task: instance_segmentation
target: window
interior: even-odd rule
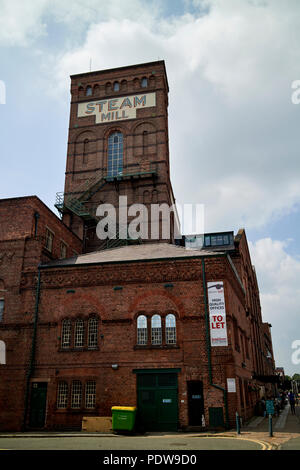
[[[82,398],[82,384],[80,381],[76,380],[72,382],[72,389],[71,404],[71,408],[81,408]]]
[[[176,344],[176,319],[174,315],[172,314],[168,314],[166,317],[166,344]]]
[[[62,381],[58,384],[57,403],[57,407],[58,409],[62,409],[67,408],[68,400],[68,385],[66,382]]]
[[[91,96],[92,94],[92,87],[91,86],[87,86],[86,91],[86,96]]]
[[[64,319],[62,323],[61,345],[62,348],[69,348],[71,344],[71,320]]]
[[[123,134],[119,132],[114,132],[109,136],[108,141],[108,176],[117,176],[118,174],[122,174],[123,170]]]
[[[94,381],[89,381],[86,383],[85,394],[85,407],[91,409],[95,408],[96,396],[96,382]]]
[[[140,315],[137,319],[137,344],[140,345],[147,345],[148,340],[147,325],[147,317],[144,315]]]
[[[97,347],[98,343],[98,319],[94,317],[93,317],[89,319],[88,324],[88,347]]]
[[[84,345],[84,321],[80,319],[77,319],[75,325],[75,335],[74,346],[77,347],[83,347]]]
[[[4,341],[0,340],[0,364],[1,364],[5,365],[6,363],[6,346]]]
[[[148,81],[146,77],[144,77],[143,79],[142,77],[141,83],[141,87],[144,88],[148,86]]]
[[[50,252],[52,252],[53,242],[54,234],[48,229],[46,229],[46,240],[45,245],[46,249]]]
[[[60,247],[60,258],[62,259],[66,258],[67,250],[67,245],[63,242],[61,242]]]
[[[0,321],[4,320],[3,319],[4,303],[4,299],[0,299]]]
[[[113,90],[115,91],[119,91],[120,90],[120,86],[119,82],[114,82],[113,86]]]
[[[151,319],[151,339],[152,345],[160,345],[162,342],[162,334],[161,319],[160,315],[153,315]]]

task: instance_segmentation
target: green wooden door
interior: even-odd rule
[[[47,388],[47,383],[38,382],[36,383],[32,383],[31,393],[30,408],[30,417],[29,421],[30,427],[39,428],[44,427],[45,422],[46,410]]]
[[[138,417],[139,423],[144,430],[153,431],[177,431],[178,423],[178,406],[177,373],[154,373],[137,374],[138,396]]]

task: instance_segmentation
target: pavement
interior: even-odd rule
[[[215,433],[208,432],[196,433],[179,432],[169,433],[147,433],[143,435],[124,435],[80,432],[60,433],[52,432],[28,433],[0,433],[0,450],[87,450],[179,450],[183,451],[188,450],[300,450],[300,405],[296,406],[296,415],[291,414],[290,408],[288,404],[278,417],[273,417],[273,436],[270,436],[268,418],[256,417],[241,427],[241,434],[237,435],[236,429]]]

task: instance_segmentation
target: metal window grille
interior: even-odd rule
[[[74,343],[75,347],[80,347],[84,346],[84,321],[82,320],[77,320],[75,324],[75,339]]]
[[[160,345],[162,342],[162,334],[161,319],[160,315],[154,315],[151,320],[151,339],[152,345]]]
[[[96,318],[90,318],[88,324],[88,347],[96,347],[98,344],[98,319]]]
[[[91,409],[91,408],[95,408],[96,398],[96,382],[94,381],[89,381],[86,383],[86,387],[85,392],[86,390],[85,397],[85,407]]]
[[[118,174],[122,174],[123,170],[123,134],[119,132],[115,132],[109,136],[108,141],[108,176],[117,176]]]
[[[166,317],[166,343],[169,344],[176,344],[176,319],[174,315],[172,314],[168,314]]]
[[[61,347],[63,348],[67,348],[70,347],[71,343],[71,320],[63,320],[62,325],[61,343]]]
[[[68,386],[67,382],[66,382],[62,381],[64,382],[59,382],[58,386],[57,403],[57,408],[61,409],[66,408],[67,408],[68,402]]]
[[[72,393],[71,404],[71,408],[79,408],[81,407],[82,397],[82,384],[81,382],[76,380],[72,382]]]
[[[146,345],[148,340],[147,323],[147,317],[143,315],[140,315],[137,320],[137,344],[140,345]]]

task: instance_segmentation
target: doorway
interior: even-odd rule
[[[47,391],[47,382],[33,382],[31,389],[30,409],[29,420],[29,426],[33,428],[43,428],[45,424],[46,411]]]
[[[189,426],[202,426],[202,416],[204,413],[203,385],[203,381],[187,381],[188,395],[188,404]]]

